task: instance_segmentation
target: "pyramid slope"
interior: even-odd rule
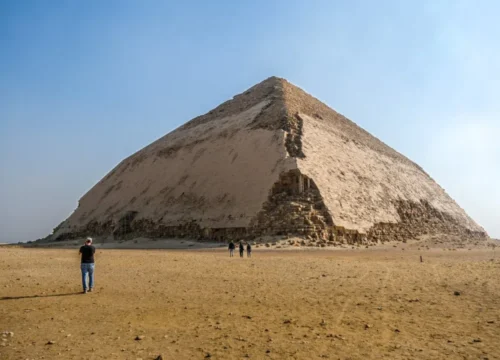
[[[120,164],[81,199],[77,209],[66,222],[66,226],[79,228],[96,218],[101,223],[109,219],[116,223],[127,211],[138,211],[136,220],[143,218],[173,226],[196,220],[201,227],[219,228],[228,227],[246,227],[267,197],[267,191],[281,172],[293,167],[287,160],[283,136],[267,130],[244,131],[268,102],[264,101],[239,114],[217,120],[216,127],[207,122],[188,128],[180,128],[140,151]]]
[[[320,191],[336,225],[366,233],[375,223],[392,223],[401,221],[396,203],[403,201],[417,203],[423,200],[428,201],[436,210],[449,214],[467,229],[480,232],[484,231],[445,193],[443,189],[424,172],[410,162],[387,154],[381,153],[329,129],[323,122],[304,114],[299,114],[304,120],[304,130],[303,143],[305,159],[299,160],[298,167],[304,175],[314,179]],[[319,163],[323,164],[321,168],[315,165]]]
[[[129,233],[151,236],[188,236],[223,239],[235,237],[296,233],[327,239],[348,235],[351,241],[380,241],[380,234],[397,234],[417,235],[423,232],[449,231],[486,236],[485,232],[418,166],[321,102],[284,80],[273,76],[207,113],[192,120],[124,160],[83,197],[74,213],[58,227],[53,237],[63,239],[92,234],[122,236]]]

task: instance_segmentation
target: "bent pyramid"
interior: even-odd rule
[[[193,237],[200,239],[224,240],[273,235],[296,235],[333,242],[361,243],[414,238],[424,234],[456,234],[461,236],[486,238],[487,234],[420,167],[321,102],[283,79],[271,77],[205,114],[190,121],[124,160],[80,199],[78,207],[71,216],[56,228],[52,239],[61,240],[90,235],[103,236]]]

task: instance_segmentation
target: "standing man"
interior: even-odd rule
[[[88,237],[85,242],[85,245],[80,247],[79,253],[81,256],[81,270],[82,276],[83,294],[87,293],[87,290],[92,293],[94,286],[94,266],[95,268],[94,259],[95,248],[92,244],[92,238]],[[89,285],[87,288],[87,283],[86,279],[88,274],[89,276]]]
[[[233,241],[230,241],[228,248],[229,249],[230,257],[233,257],[234,255],[235,245]]]
[[[240,257],[243,258],[244,256],[244,246],[241,240],[239,243],[239,247]]]
[[[248,241],[246,249],[247,251],[247,257],[250,258],[251,256],[252,248],[249,242]]]

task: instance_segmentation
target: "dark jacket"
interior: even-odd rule
[[[230,250],[234,250],[235,248],[235,244],[232,242],[230,242],[228,248]]]
[[[247,244],[247,249],[246,247],[247,251],[247,252],[251,252],[252,250],[252,248],[250,244]]]
[[[239,249],[242,253],[244,250],[244,246],[241,242],[239,245]]]

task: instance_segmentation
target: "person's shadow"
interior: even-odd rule
[[[36,298],[55,297],[66,296],[79,295],[83,293],[81,292],[75,292],[73,293],[56,294],[40,295],[29,295],[25,296],[3,297],[0,298],[0,302],[2,300],[10,300],[25,299]]]

